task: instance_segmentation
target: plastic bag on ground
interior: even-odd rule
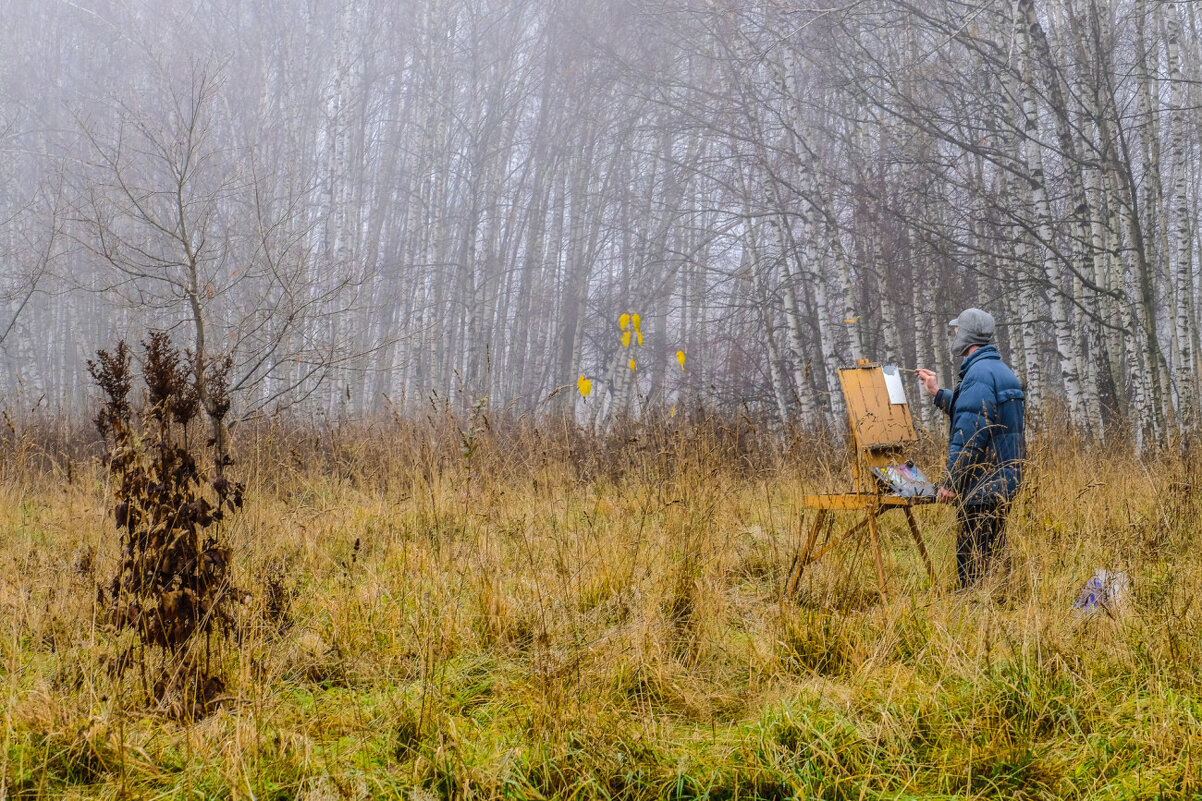
[[[1125,605],[1130,589],[1130,584],[1127,576],[1124,572],[1104,569],[1096,569],[1094,574],[1082,587],[1076,600],[1073,605],[1074,609],[1087,613],[1105,612],[1112,617],[1121,612]]]

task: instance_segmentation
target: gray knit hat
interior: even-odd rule
[[[995,332],[995,322],[993,316],[986,312],[975,308],[967,308],[957,318],[950,321],[949,326],[959,328],[951,344],[952,356],[963,356],[969,347],[976,345],[981,346],[991,343]]]

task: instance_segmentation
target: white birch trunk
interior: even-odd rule
[[[787,329],[787,338],[794,388],[797,395],[801,420],[805,428],[820,428],[817,400],[812,377],[812,365],[807,356],[801,325],[801,315],[795,286],[796,280],[790,271],[789,244],[786,235],[782,229],[786,223],[778,220],[776,225],[781,251],[778,260],[779,280]]]
[[[1052,214],[1046,188],[1042,146],[1038,138],[1038,118],[1032,72],[1035,60],[1029,28],[1025,22],[1032,0],[1017,0],[1016,21],[1022,64],[1022,109],[1025,134],[1020,144],[1020,152],[1028,179],[1028,189],[1031,203],[1035,211],[1039,253],[1050,296],[1050,310],[1062,385],[1071,421],[1081,429],[1087,426],[1083,394],[1077,364],[1077,342],[1074,336],[1066,302],[1067,293],[1060,275],[1060,269],[1051,248],[1053,241]]]
[[[1182,71],[1181,44],[1182,25],[1175,7],[1164,8],[1165,24],[1165,44],[1169,79],[1172,114],[1168,124],[1170,131],[1170,153],[1173,169],[1171,217],[1172,223],[1170,234],[1175,241],[1172,250],[1174,265],[1174,352],[1173,357],[1178,399],[1179,424],[1187,431],[1196,423],[1197,376],[1192,348],[1196,322],[1194,298],[1192,219],[1188,197],[1189,135],[1196,132],[1191,123],[1186,79]]]

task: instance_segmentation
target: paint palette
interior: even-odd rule
[[[936,487],[930,482],[922,471],[910,461],[869,468],[885,491],[904,498],[930,498],[936,496]]]

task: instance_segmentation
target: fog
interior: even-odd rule
[[[999,319],[999,347],[1023,378],[1034,413],[1060,411],[1087,432],[1132,431],[1143,444],[1192,425],[1198,410],[1199,37],[1193,4],[1148,2],[871,2],[822,9],[784,2],[430,2],[0,0],[0,253],[2,405],[13,414],[77,412],[95,403],[85,363],[97,350],[162,329],[206,359],[232,354],[237,414],[290,411],[352,417],[443,402],[465,408],[481,400],[516,414],[563,415],[602,428],[621,414],[742,414],[780,426],[841,427],[836,369],[861,357],[954,375],[945,326],[965,305],[985,307]],[[641,320],[624,346],[621,314]]]

